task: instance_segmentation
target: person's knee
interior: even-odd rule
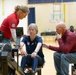
[[[26,56],[23,56],[21,60],[21,62],[25,62],[26,60]]]
[[[62,54],[61,57],[61,59],[66,59],[66,58],[65,54]]]
[[[56,52],[54,53],[54,57],[56,57],[60,54],[57,52]]]

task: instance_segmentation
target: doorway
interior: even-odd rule
[[[35,23],[36,19],[35,18],[35,8],[33,7],[34,8],[29,8],[30,12],[28,16],[28,25],[31,23]]]

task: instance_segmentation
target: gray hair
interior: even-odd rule
[[[29,33],[29,28],[31,27],[35,27],[33,28],[37,31],[35,32],[38,33],[38,27],[35,23],[31,23],[30,25],[29,23],[28,31]]]

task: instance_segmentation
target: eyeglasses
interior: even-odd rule
[[[24,17],[26,17],[29,13],[30,12],[25,12],[21,11]]]
[[[21,11],[24,17],[26,17],[26,13],[22,11]]]
[[[24,17],[26,17],[26,15],[27,14],[23,13]]]

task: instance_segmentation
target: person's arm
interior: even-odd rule
[[[56,46],[54,46],[43,43],[43,47],[49,49],[53,51],[61,52],[61,51],[58,45],[58,47]]]
[[[58,47],[60,46],[54,46],[43,43],[43,47],[49,49],[53,51],[61,52],[60,48]],[[59,35],[58,33],[56,39],[59,40],[57,39],[61,38],[61,34]]]
[[[58,41],[59,47],[62,53],[66,54],[70,52],[72,50],[73,50],[74,45],[75,47],[76,41],[76,35],[69,32],[69,33],[66,34],[65,42],[62,38],[58,38]],[[60,37],[60,36],[61,35],[57,36]]]
[[[42,38],[40,37],[37,38],[38,42],[37,45],[34,51],[36,53],[38,53],[42,45]]]
[[[38,53],[42,45],[43,44],[39,42],[37,45],[36,50],[35,48],[34,52]]]
[[[36,56],[40,49],[42,45],[43,44],[39,42],[36,47],[34,51],[31,55],[32,58],[36,57]]]
[[[16,29],[12,29],[12,27],[10,30],[13,38],[14,40],[15,43],[16,41]]]
[[[23,42],[20,42],[20,45],[19,49],[21,50],[23,48],[24,44]]]
[[[48,45],[44,43],[43,42],[43,47],[49,49],[49,45]]]
[[[22,56],[25,56],[23,55],[27,56],[28,55],[26,49],[23,48],[25,44],[23,43],[25,42],[20,42],[20,46],[19,49],[21,53]]]

